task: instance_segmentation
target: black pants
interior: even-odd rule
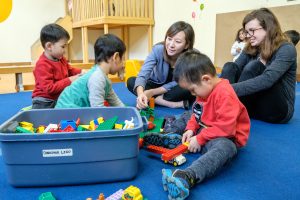
[[[240,101],[244,104],[251,118],[260,120],[272,123],[283,123],[288,111],[288,106],[284,96],[284,93],[280,80],[270,88],[250,95],[239,97]],[[265,65],[258,61],[251,61],[246,65],[242,71],[238,67],[236,63],[230,62],[226,63],[223,68],[221,75],[221,79],[222,78],[228,79],[231,84],[241,82],[255,77],[263,73],[265,69]]]
[[[57,101],[48,99],[42,100],[33,99],[32,102],[32,109],[43,109],[54,108],[56,104]]]
[[[194,102],[195,98],[189,91],[182,88],[178,85],[174,87],[167,92],[163,94],[163,99],[169,101],[176,102],[184,100],[189,100],[190,103]],[[133,91],[133,90],[135,83],[136,77],[130,77],[127,81],[127,87],[129,91],[135,95],[136,95],[135,91]],[[162,86],[163,85],[153,83],[149,81],[148,81],[145,87],[145,91],[146,90],[157,88]]]

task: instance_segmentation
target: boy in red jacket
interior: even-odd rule
[[[200,183],[205,179],[214,175],[237,154],[237,149],[246,145],[248,139],[250,128],[250,120],[246,108],[239,100],[228,80],[221,79],[216,75],[216,71],[211,61],[207,56],[195,51],[188,51],[179,57],[175,65],[174,77],[181,87],[188,90],[197,97],[193,107],[193,114],[188,122],[182,138],[182,142],[189,142],[188,150],[194,153],[199,152],[203,155],[184,170],[177,170],[173,171],[169,169],[163,169],[162,181],[165,190],[169,191],[169,198],[174,199],[184,199],[189,195],[189,191],[196,183]]]
[[[65,48],[67,48],[67,44],[70,37],[67,31],[62,27],[56,24],[48,24],[42,28],[40,35],[40,40],[44,50],[43,54],[40,57],[33,72],[35,79],[35,88],[32,94],[32,109],[54,108],[57,100],[61,92],[75,80],[79,77],[81,73],[81,69],[72,68],[67,61],[63,56],[65,52]]]

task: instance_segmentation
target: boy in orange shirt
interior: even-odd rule
[[[169,198],[174,199],[184,199],[189,195],[189,191],[196,183],[200,183],[205,179],[214,175],[237,154],[238,148],[245,146],[248,139],[250,128],[250,120],[246,108],[239,100],[228,80],[218,78],[214,65],[207,56],[195,51],[188,51],[179,57],[175,65],[174,77],[181,87],[188,90],[197,97],[193,107],[193,114],[188,122],[184,133],[182,137],[182,142],[189,142],[188,150],[194,153],[199,152],[203,155],[184,170],[177,170],[173,171],[169,169],[162,169],[162,180],[164,188],[169,194]]]

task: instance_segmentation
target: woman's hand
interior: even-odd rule
[[[146,93],[141,93],[139,96],[138,94],[136,107],[139,109],[143,109],[148,107],[148,99],[146,95],[144,94]]]

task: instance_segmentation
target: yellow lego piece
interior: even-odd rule
[[[104,118],[103,117],[99,117],[97,120],[99,124],[103,123],[104,122]]]
[[[89,130],[93,131],[94,130],[96,129],[96,126],[93,119],[91,122],[90,120]]]
[[[132,185],[130,186],[124,190],[124,194],[122,196],[122,200],[130,199],[133,200],[143,200],[143,197],[141,193],[140,189]]]
[[[118,129],[123,129],[123,128],[122,124],[115,124],[115,127],[113,128]]]
[[[38,127],[36,132],[39,133],[44,133],[45,127],[44,126],[40,126]]]
[[[19,125],[24,128],[25,127],[33,127],[33,124],[25,121],[21,121],[23,122],[19,122]]]

